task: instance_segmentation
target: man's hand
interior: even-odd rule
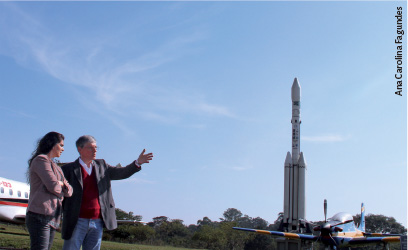
[[[149,153],[145,154],[145,149],[143,149],[143,150],[139,156],[139,158],[137,160],[137,164],[140,165],[144,164],[145,163],[149,163],[150,159],[151,161],[153,157],[153,153]]]

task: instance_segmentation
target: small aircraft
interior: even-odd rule
[[[3,221],[19,224],[25,223],[26,211],[28,204],[30,189],[29,185],[25,183],[4,178],[0,176],[0,220]]]
[[[313,242],[319,242],[329,249],[348,249],[372,244],[383,245],[384,249],[388,247],[388,243],[400,242],[400,235],[396,234],[365,233],[365,210],[364,205],[362,202],[361,211],[361,220],[358,228],[354,223],[352,215],[347,213],[341,212],[336,214],[331,218],[327,220],[326,218],[327,212],[327,202],[325,199],[324,204],[325,221],[322,225],[314,227],[314,231],[320,232],[320,235],[311,235],[286,232],[261,230],[235,227],[233,229],[246,231],[270,235],[274,237],[283,237],[288,239],[292,239]]]
[[[30,186],[25,183],[0,177],[0,221],[17,224],[24,224],[26,217],[26,210],[27,210],[30,191]],[[132,220],[117,220],[117,224],[147,224],[147,222]]]

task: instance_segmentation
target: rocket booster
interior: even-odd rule
[[[300,152],[300,126],[301,122],[300,115],[300,110],[301,88],[297,78],[295,78],[291,89],[292,111],[292,117],[291,121],[292,125],[292,154],[288,151],[284,165],[285,169],[284,174],[284,212],[283,223],[286,231],[300,231],[301,220],[305,220],[305,179],[306,163],[302,152]]]

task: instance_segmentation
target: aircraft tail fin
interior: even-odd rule
[[[363,202],[361,205],[361,219],[358,229],[359,230],[363,232],[365,232],[365,207]]]

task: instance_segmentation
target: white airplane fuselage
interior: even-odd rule
[[[28,200],[30,192],[30,188],[28,184],[21,182],[8,179],[0,177],[0,221],[4,221],[9,222],[21,224],[25,222],[26,212],[28,204]]]

